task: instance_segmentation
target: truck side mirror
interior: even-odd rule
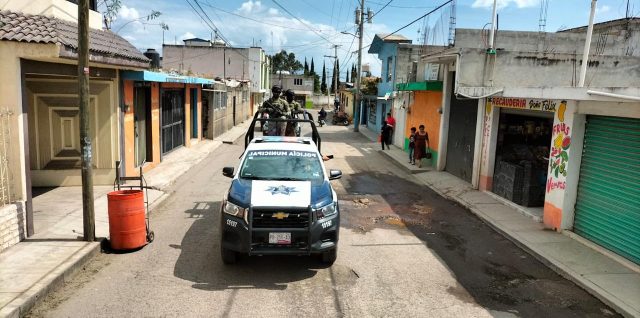
[[[223,175],[227,177],[232,178],[234,177],[234,167],[224,167],[222,171],[223,171]]]
[[[329,180],[341,179],[340,178],[342,177],[342,173],[341,170],[330,170],[329,175]]]

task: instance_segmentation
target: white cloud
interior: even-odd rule
[[[244,14],[249,14],[258,13],[262,11],[263,11],[263,7],[260,1],[255,1],[249,0],[249,1],[242,3],[241,7],[237,10],[241,13]]]
[[[196,34],[195,36],[194,34],[190,32],[187,32],[185,33],[178,38],[181,40],[196,38]]]
[[[519,8],[533,7],[539,4],[539,0],[497,0],[497,8],[503,8],[508,6],[514,4]],[[494,0],[475,0],[471,7],[475,8],[492,8]]]
[[[126,20],[135,20],[140,18],[139,12],[134,8],[132,7],[127,7],[126,5],[122,5],[119,12],[118,11],[118,16]]]
[[[343,80],[347,69],[357,62],[357,54],[349,53],[357,50],[358,41],[351,36],[339,33],[345,29],[318,22],[313,15],[307,15],[305,19],[298,15],[302,22],[290,16],[278,8],[271,2],[251,0],[243,0],[244,2],[237,2],[230,11],[258,21],[248,20],[220,12],[216,15],[209,14],[219,28],[222,34],[233,46],[246,47],[253,45],[261,46],[269,55],[283,49],[294,53],[299,61],[304,62],[305,56],[309,63],[314,59],[316,72],[321,75],[323,62],[327,63],[327,71],[330,80],[332,59],[323,57],[325,55],[333,55],[334,51],[329,43],[309,28],[321,33],[323,37],[335,44],[342,45],[338,48],[341,70],[340,74]],[[136,12],[143,16],[152,10],[158,10],[164,14],[154,23],[165,22],[171,29],[163,32],[159,26],[150,24],[144,25],[134,22],[127,25],[118,33],[131,39],[132,43],[142,51],[152,47],[162,53],[162,37],[164,32],[166,44],[182,44],[181,40],[197,37],[207,39],[212,36],[212,31],[190,9],[176,8],[173,2],[154,5],[147,1],[129,0],[129,6],[137,8]],[[387,33],[391,31],[387,26],[374,20],[374,24],[366,24],[363,46],[369,45],[375,33]],[[374,75],[380,75],[381,64],[376,55],[368,54],[366,47],[363,51],[362,63],[371,65],[371,70]],[[132,7],[125,10],[130,17]],[[345,30],[354,34],[354,28]],[[123,17],[119,22],[126,23]],[[404,35],[410,37],[406,32]]]
[[[599,14],[605,13],[610,11],[611,9],[612,8],[606,5],[601,5],[603,6],[597,6],[596,9],[596,13]]]
[[[136,41],[136,38],[132,36],[128,35],[123,35],[125,36],[121,36],[125,39],[130,42],[132,42]]]

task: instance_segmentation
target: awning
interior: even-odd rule
[[[391,92],[386,92],[384,96],[378,96],[377,99],[380,100],[388,100],[390,98],[391,94]]]
[[[147,71],[122,71],[122,78],[126,80],[146,81],[155,82],[177,83],[198,84],[212,84],[216,82],[211,79],[207,79],[203,78],[186,76],[157,72]]]

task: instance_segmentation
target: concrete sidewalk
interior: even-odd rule
[[[560,233],[544,229],[540,219],[511,204],[506,203],[491,193],[474,190],[470,184],[446,172],[431,170],[424,172],[415,170],[415,166],[408,164],[407,153],[392,145],[390,150],[379,150],[393,162],[411,172],[421,182],[442,196],[466,207],[490,226],[561,275],[580,286],[620,313],[628,317],[640,317],[640,267],[615,255],[567,231]],[[359,131],[373,142],[377,142],[377,134],[363,127]]]
[[[66,187],[56,188],[34,198],[34,207],[39,211],[34,211],[35,227],[38,231],[35,235],[11,247],[0,254],[0,317],[20,317],[25,315],[37,301],[64,284],[88,260],[100,252],[100,245],[109,235],[106,193],[112,189],[107,186],[95,186],[94,190],[95,204],[96,234],[98,242],[82,242],[83,233],[81,191],[81,187]],[[167,187],[191,167],[202,160],[223,143],[232,143],[244,135],[251,121],[245,121],[214,140],[203,140],[189,148],[180,148],[163,158],[163,162],[144,175],[148,185],[154,188],[147,191],[150,212],[165,199]]]

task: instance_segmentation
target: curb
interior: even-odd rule
[[[72,279],[80,268],[81,268],[91,259],[101,252],[103,244],[107,244],[107,238],[96,238],[96,242],[88,242],[60,265],[54,268],[22,294],[0,309],[0,317],[17,318],[24,316],[41,300],[64,285],[64,283]],[[168,198],[169,193],[162,189],[156,189],[162,193],[157,199],[150,203],[148,208],[150,214],[164,202]],[[188,169],[175,176],[167,185],[173,184],[175,180],[185,173],[192,167],[202,161],[208,155],[220,147],[220,145],[228,142],[222,141],[221,144],[213,148],[206,152],[204,157],[192,163]],[[236,143],[244,134],[243,133],[230,143]]]
[[[4,307],[0,312],[0,316],[5,317],[18,318],[23,316],[31,310],[37,302],[64,285],[64,283],[72,278],[80,268],[101,251],[101,245],[107,240],[101,237],[99,241],[89,242],[68,259],[59,266],[53,269],[25,292]]]
[[[410,168],[405,165],[397,160],[393,157],[388,152],[379,150],[378,151],[389,159],[391,159],[392,163],[401,168],[407,172],[411,174],[415,174],[427,172],[432,171],[429,169],[418,168],[412,169]]]
[[[44,277],[25,292],[0,310],[0,317],[18,318],[22,317],[30,311],[37,303],[48,295],[64,285],[64,283],[74,277],[78,269],[83,267],[87,262],[100,253],[104,244],[108,244],[107,238],[99,238],[94,242],[89,242],[68,259],[60,265],[52,270]],[[155,200],[149,204],[149,215],[156,208],[165,201],[168,196],[168,192],[164,192]]]
[[[441,191],[430,184],[421,180],[421,182],[445,199],[453,201],[467,209],[479,218],[486,224],[520,248],[532,256],[537,260],[561,276],[571,281],[619,313],[626,317],[640,317],[639,313],[627,306],[624,302],[608,297],[608,292],[597,285],[585,279],[560,262],[555,262],[519,240],[516,236],[504,230],[490,218],[486,216],[476,208],[467,202],[456,196],[453,196]]]

